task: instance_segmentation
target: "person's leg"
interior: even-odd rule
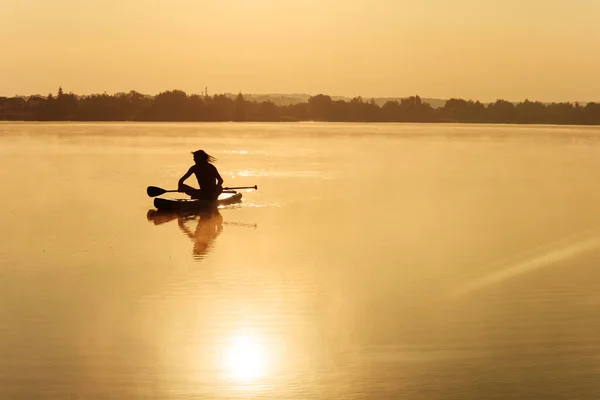
[[[198,189],[192,187],[185,184],[184,183],[181,187],[182,190],[181,191],[189,196],[194,199],[199,198],[200,198],[201,194],[199,193],[202,192]]]
[[[207,200],[212,201],[217,200],[222,191],[222,189],[216,189],[212,190],[201,190],[199,199],[200,198],[204,200]]]
[[[211,192],[204,190],[200,190],[199,193],[199,199],[210,201],[214,199],[213,198]]]

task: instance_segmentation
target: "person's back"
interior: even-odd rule
[[[193,152],[195,164],[188,171],[179,181],[178,190],[187,194],[196,199],[214,200],[218,197],[222,190],[222,186],[223,180],[215,166],[210,163],[216,161],[214,158],[202,150]],[[196,189],[184,184],[185,180],[193,174],[196,176],[200,189]]]
[[[219,174],[215,166],[209,163],[201,163],[193,166],[195,175],[201,190],[214,191],[217,186],[217,182]]]

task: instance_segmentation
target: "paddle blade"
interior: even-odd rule
[[[167,192],[166,190],[158,187],[152,186],[148,186],[147,189],[147,195],[150,197],[155,197],[163,194]]]

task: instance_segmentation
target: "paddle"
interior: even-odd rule
[[[147,195],[150,197],[154,197],[159,196],[165,193],[172,192],[178,192],[178,190],[166,190],[159,187],[153,186],[148,186],[147,189]],[[224,187],[223,190],[248,189],[258,189],[257,185],[253,186],[235,187]]]

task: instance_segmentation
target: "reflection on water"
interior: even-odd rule
[[[176,220],[179,227],[183,233],[193,241],[193,257],[197,260],[202,260],[211,249],[216,239],[221,233],[223,229],[223,218],[218,209],[203,211],[204,212],[180,214],[171,212],[169,213],[164,213],[153,210],[149,210],[147,214],[148,220],[154,222],[155,225],[161,225],[171,221]]]
[[[0,244],[0,400],[127,399],[353,399],[600,399],[600,320],[598,316],[600,278],[600,190],[594,185],[600,166],[599,128],[382,124],[56,124],[8,124],[0,139],[0,196],[3,211]],[[143,193],[147,184],[169,185],[187,165],[189,151],[200,143],[217,155],[227,184],[257,184],[262,189],[248,195],[240,206],[195,215],[146,213],[152,201]]]
[[[233,379],[241,381],[251,381],[261,377],[265,372],[266,355],[264,345],[255,337],[242,334],[227,338],[225,347],[222,350],[222,366],[228,376]]]
[[[494,271],[479,279],[466,284],[452,294],[455,295],[466,295],[489,286],[495,285],[512,278],[543,268],[548,267],[563,261],[577,258],[580,255],[593,250],[597,250],[600,246],[600,229],[596,227],[591,229],[524,251],[507,259],[496,262],[485,270]]]

